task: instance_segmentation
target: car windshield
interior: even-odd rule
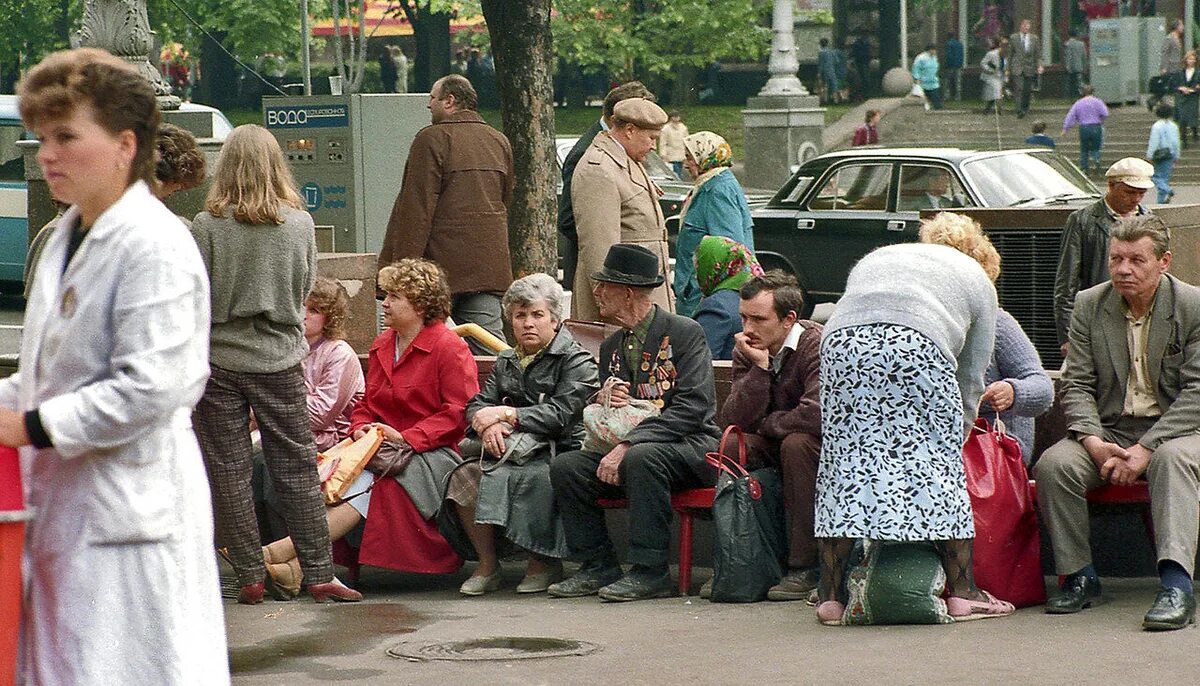
[[[655,151],[651,150],[643,161],[643,165],[648,175],[655,180],[679,181],[680,180],[673,170]]]
[[[1099,196],[1100,192],[1087,178],[1062,158],[1051,152],[1043,153],[1020,153],[993,156],[967,162],[963,166],[963,170],[980,194],[985,207],[1008,207],[1029,204],[1042,204],[1051,202]]]

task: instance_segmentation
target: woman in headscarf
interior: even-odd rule
[[[764,273],[750,249],[734,240],[721,236],[705,236],[700,241],[694,257],[695,274],[703,296],[693,317],[703,327],[713,360],[732,360],[734,335],[742,330],[739,309],[740,298],[739,290],[750,278]]]
[[[726,236],[754,251],[752,222],[744,191],[730,169],[733,163],[730,145],[720,136],[709,131],[701,131],[684,138],[685,155],[684,166],[695,181],[695,186],[685,201],[681,213],[673,286],[676,296],[676,312],[681,315],[694,317],[701,298],[701,292],[693,267],[693,257],[698,245],[705,236]]]

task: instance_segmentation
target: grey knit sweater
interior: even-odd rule
[[[1016,438],[1021,446],[1023,459],[1028,465],[1032,458],[1035,424],[1034,418],[1049,410],[1053,402],[1054,392],[1053,383],[1044,370],[1038,353],[1018,322],[1006,310],[1000,309],[998,313],[994,349],[992,359],[985,376],[985,384],[989,385],[996,381],[1005,381],[1012,385],[1014,392],[1013,406],[999,415],[1008,433]],[[992,421],[997,415],[988,402],[981,409],[981,415]]]
[[[991,281],[974,259],[952,248],[934,244],[910,243],[882,247],[868,254],[857,263],[849,275],[845,292],[824,329],[825,337],[842,328],[872,324],[892,324],[911,328],[929,338],[955,367],[962,398],[965,436],[975,421],[979,399],[984,389],[984,374],[991,358],[996,326],[997,296]]]
[[[212,312],[210,360],[212,365],[225,370],[254,373],[272,373],[298,365],[309,349],[303,335],[304,302],[314,283],[316,271],[316,246],[313,220],[307,212],[284,207],[284,223],[280,225],[249,225],[238,222],[230,216],[215,217],[207,212],[200,212],[193,221],[192,230],[210,277]]]

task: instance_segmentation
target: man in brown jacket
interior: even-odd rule
[[[592,291],[590,275],[601,270],[610,247],[619,243],[630,243],[644,246],[658,256],[664,278],[668,262],[667,233],[664,218],[658,200],[660,191],[646,173],[641,163],[653,148],[668,117],[658,105],[644,98],[629,98],[614,105],[611,129],[598,133],[577,165],[572,181],[571,194],[578,239],[578,259],[572,291],[572,318],[598,322],[599,313]],[[675,311],[668,280],[653,290],[652,301],[669,312]]]
[[[722,408],[721,425],[738,424],[746,433],[749,459],[759,464],[780,467],[789,535],[789,571],[783,580],[767,592],[770,600],[804,600],[817,585],[818,559],[814,531],[815,484],[821,444],[821,422],[819,388],[821,324],[797,318],[804,302],[795,278],[776,269],[749,281],[740,289],[743,331],[735,335],[732,388]]]
[[[418,132],[410,148],[401,188],[392,212],[378,262],[380,268],[405,257],[423,257],[438,263],[446,272],[453,297],[451,315],[456,323],[474,322],[503,340],[500,297],[513,281],[507,230],[507,208],[512,196],[514,177],[511,147],[505,136],[486,124],[477,112],[477,94],[465,76],[450,75],[436,81],[430,93],[431,125]]]

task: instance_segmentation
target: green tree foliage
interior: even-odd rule
[[[0,42],[0,64],[15,65],[26,68],[35,64],[45,54],[68,46],[68,32],[77,28],[78,18],[82,4],[79,0],[0,0],[0,27],[3,27],[4,37]]]
[[[605,2],[590,0],[555,0],[556,16],[553,31],[557,54],[584,67],[604,69],[619,79],[667,76],[681,68],[701,68],[715,61],[726,59],[754,60],[762,56],[770,45],[769,16],[771,3],[746,0],[620,0]]]
[[[186,0],[147,0],[150,25],[163,42],[176,41],[193,51],[199,46],[200,31],[185,15],[189,15],[203,28],[219,38],[223,46],[243,60],[250,60],[266,54],[299,55],[300,45],[300,17],[299,2],[294,0]],[[320,0],[310,0],[310,11],[328,11],[328,3]]]

